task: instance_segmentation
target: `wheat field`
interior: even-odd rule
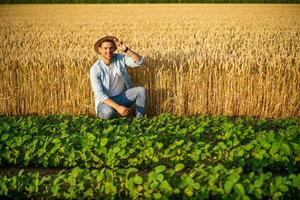
[[[143,68],[129,69],[134,86],[145,86],[148,92],[147,115],[154,116],[166,111],[175,115],[204,115],[254,116],[262,118],[285,117],[300,117],[300,5],[268,5],[244,4],[224,5],[186,4],[126,5],[0,5],[0,114],[15,115],[36,114],[40,115],[55,114],[94,115],[94,101],[89,78],[90,67],[99,57],[93,50],[93,45],[98,38],[105,35],[113,35],[125,41],[127,45],[145,57],[146,62]]]

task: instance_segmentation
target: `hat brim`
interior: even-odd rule
[[[119,39],[114,36],[106,36],[101,38],[95,43],[94,48],[94,50],[99,54],[100,54],[99,49],[100,45],[104,42],[106,41],[110,41],[112,42],[114,47],[114,52],[117,48],[115,41],[116,43],[118,40]]]

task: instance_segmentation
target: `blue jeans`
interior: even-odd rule
[[[118,104],[122,105],[129,108],[134,104],[135,104],[136,110],[136,116],[139,117],[143,116],[145,113],[146,100],[147,98],[146,93],[146,89],[143,87],[135,87],[128,90],[127,90],[119,95],[109,98],[111,99]],[[97,116],[104,119],[108,119],[114,117],[116,117],[117,113],[115,109],[110,106],[100,102],[97,107]]]

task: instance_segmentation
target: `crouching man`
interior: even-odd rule
[[[96,113],[98,117],[105,119],[116,117],[118,114],[122,116],[129,116],[131,105],[135,104],[136,116],[139,117],[145,115],[146,97],[146,91],[144,87],[136,87],[132,88],[132,84],[127,71],[126,66],[133,67],[138,67],[142,65],[144,61],[144,58],[126,46],[124,42],[120,41],[115,36],[106,36],[99,39],[94,46],[94,50],[102,57],[93,64],[90,70],[90,78],[92,89],[94,93]],[[117,49],[124,52],[126,55],[114,53]]]

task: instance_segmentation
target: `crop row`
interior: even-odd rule
[[[242,168],[236,168],[228,169],[220,164],[215,166],[207,165],[202,165],[194,168],[188,171],[184,171],[184,165],[180,162],[173,168],[168,168],[162,164],[150,170],[142,172],[135,168],[121,169],[122,168],[112,169],[103,168],[99,170],[84,169],[77,167],[67,172],[63,170],[56,174],[41,176],[39,172],[24,174],[22,169],[16,176],[0,176],[0,197],[11,197],[23,199],[24,197],[31,198],[52,198],[85,199],[89,198],[100,199],[112,199],[116,198],[121,199],[143,199],[147,198],[154,199],[207,199],[211,198],[240,199],[259,199],[271,197],[274,199],[299,199],[300,181],[300,174],[291,174],[282,176],[273,174],[271,172],[263,173],[244,173]]]
[[[12,118],[2,117],[0,145],[0,166],[9,165],[55,167],[75,167],[98,168],[109,167],[128,168],[133,167],[143,170],[162,164],[172,168],[179,162],[184,164],[187,169],[196,167],[204,163],[214,165],[220,163],[229,168],[234,167],[242,167],[244,171],[287,172],[299,173],[300,159],[300,132],[299,119],[292,119],[268,121],[250,119],[232,119],[225,117],[197,117],[191,118],[163,115],[159,117],[150,119],[127,119],[103,120],[85,117],[51,116],[47,118],[35,117],[18,117]]]

